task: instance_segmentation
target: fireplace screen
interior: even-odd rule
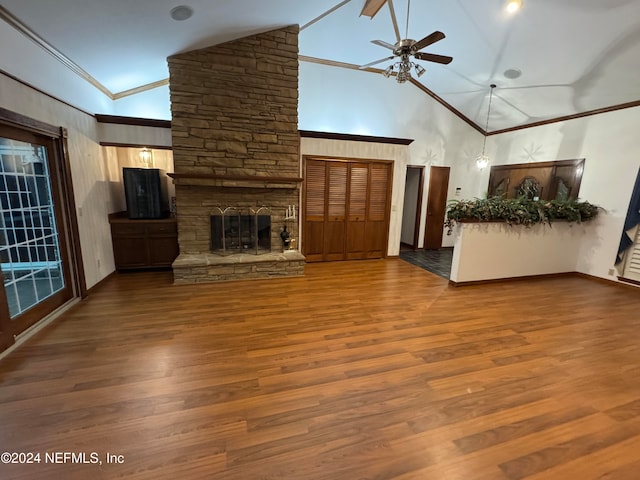
[[[225,209],[219,209],[219,214],[211,215],[210,219],[211,231],[211,250],[216,253],[223,254],[246,253],[259,254],[271,252],[271,220],[270,209],[263,207],[255,210],[251,209],[246,210],[230,207]]]

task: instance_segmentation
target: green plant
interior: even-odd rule
[[[449,201],[445,223],[447,234],[451,234],[456,223],[467,221],[502,221],[512,225],[523,225],[528,226],[539,223],[550,223],[555,220],[561,220],[571,222],[581,222],[590,220],[596,217],[601,208],[588,202],[582,202],[575,200],[560,201],[556,200],[530,200],[526,198],[506,199],[499,196],[485,199],[465,200],[453,200]]]

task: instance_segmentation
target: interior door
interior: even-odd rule
[[[0,263],[3,276],[2,297],[9,311],[9,322],[2,325],[3,335],[7,330],[12,335],[17,335],[73,297],[73,289],[67,243],[61,223],[62,215],[61,181],[54,158],[58,153],[54,140],[48,137],[8,126],[0,126]]]
[[[442,245],[442,240],[446,210],[446,204],[450,171],[450,167],[431,166],[430,170],[429,189],[427,203],[427,211],[424,246],[425,249],[439,249]]]

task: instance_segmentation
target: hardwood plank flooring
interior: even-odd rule
[[[40,453],[40,464],[0,464],[1,479],[255,479],[372,480],[394,479],[493,480],[638,479],[640,452],[640,293],[576,277],[453,288],[444,279],[398,259],[308,264],[305,277],[173,287],[170,272],[116,274],[92,295],[0,362],[0,439],[3,451]],[[102,464],[81,464],[60,456],[55,464],[44,453],[62,452],[97,453]],[[122,463],[106,463],[106,453],[121,455]]]

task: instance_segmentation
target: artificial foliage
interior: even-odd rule
[[[563,201],[555,200],[532,200],[525,198],[506,199],[502,197],[493,197],[485,199],[463,200],[453,200],[449,201],[445,223],[447,234],[451,234],[456,223],[467,221],[482,222],[490,222],[501,221],[511,225],[522,225],[529,226],[540,223],[546,223],[550,224],[555,220],[559,220],[571,222],[581,222],[588,221],[596,217],[601,208],[586,201],[568,200]]]

